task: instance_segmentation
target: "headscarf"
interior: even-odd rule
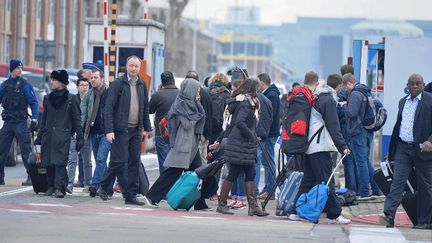
[[[167,115],[168,120],[172,119],[177,116],[182,116],[186,118],[191,121],[197,121],[196,127],[198,127],[202,134],[201,124],[203,127],[205,120],[205,112],[200,102],[196,99],[200,86],[199,82],[193,79],[187,78],[181,84],[180,91]]]

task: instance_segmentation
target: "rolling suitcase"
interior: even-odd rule
[[[145,168],[143,164],[144,163],[140,163],[139,170],[139,194],[146,195],[146,194],[149,190],[149,180],[147,176]]]
[[[276,216],[286,216],[289,211],[293,208],[294,204],[294,200],[299,190],[302,178],[303,178],[303,172],[294,171],[289,174],[289,175],[283,184],[281,188],[281,190],[278,196],[276,204]]]
[[[28,170],[30,178],[31,179],[34,192],[37,194],[41,192],[46,192],[48,188],[47,173],[47,168],[41,164],[40,158],[37,154],[34,143],[34,137],[32,134],[32,151],[29,156],[28,163]]]
[[[404,195],[402,199],[401,204],[414,226],[417,224],[417,197],[416,199],[417,191],[417,187],[415,177],[415,171],[413,170],[410,175],[406,185]],[[386,161],[381,163],[381,168],[377,169],[374,174],[374,179],[378,186],[384,194],[384,195],[388,195],[390,192],[391,185],[393,178],[393,164]]]
[[[171,208],[175,210],[180,209],[184,209],[189,210],[201,196],[201,191],[202,181],[195,172],[191,171],[187,171],[179,178],[170,190],[166,196],[167,202]]]

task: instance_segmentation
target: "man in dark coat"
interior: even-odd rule
[[[274,175],[271,171],[271,168],[276,168],[274,156],[274,148],[277,140],[280,134],[280,120],[279,116],[280,112],[280,91],[275,85],[271,83],[271,78],[267,73],[261,73],[258,77],[260,81],[260,88],[264,95],[271,101],[273,113],[272,123],[270,129],[268,137],[262,141],[271,161],[264,161],[261,159],[261,163],[264,167],[265,171],[265,186],[263,189],[262,194],[257,198],[261,199],[265,199],[270,191],[274,184],[276,179]],[[272,162],[273,166],[267,164]],[[262,158],[262,156],[258,157]],[[274,196],[271,197],[274,198]]]
[[[175,86],[175,82],[173,74],[169,71],[166,71],[161,74],[161,78],[162,84],[161,88],[153,94],[150,100],[149,107],[149,114],[155,114],[154,124],[155,130],[155,141],[158,160],[159,166],[159,171],[161,175],[165,168],[163,164],[168,153],[170,149],[169,143],[162,138],[159,129],[158,129],[160,121],[166,116],[171,107],[179,92],[179,89]]]
[[[68,79],[68,73],[64,70],[54,70],[51,74],[52,83],[51,81],[52,92],[44,97],[43,105],[44,109],[42,116],[40,130],[34,144],[41,145],[41,160],[43,165],[47,166],[48,188],[46,194],[51,196],[54,192],[56,197],[63,198],[65,194],[68,176],[67,175],[66,166],[68,162],[68,158],[71,140],[71,136],[76,134],[76,150],[79,151],[84,144],[82,128],[80,122],[80,110],[78,98],[74,95],[70,94],[67,89]]]
[[[401,202],[406,187],[406,183],[413,168],[415,168],[417,187],[418,191],[417,196],[417,224],[414,228],[423,229],[431,228],[432,212],[432,117],[432,95],[427,92],[423,92],[424,82],[422,75],[414,74],[409,77],[407,85],[410,94],[402,98],[399,102],[399,109],[396,123],[393,130],[390,144],[388,157],[389,161],[394,161],[394,174],[390,192],[386,197],[384,205],[384,215],[380,219],[381,223],[385,223],[389,227],[394,227],[394,222],[396,211]]]
[[[105,102],[104,115],[104,126],[106,137],[111,146],[111,154],[109,166],[100,185],[99,194],[102,200],[109,200],[108,192],[116,176],[121,181],[127,181],[127,186],[125,192],[125,204],[144,205],[144,203],[138,200],[136,196],[139,189],[139,168],[141,161],[140,157],[141,153],[140,151],[142,138],[144,136],[152,137],[153,135],[149,118],[149,112],[147,88],[144,82],[139,78],[138,73],[141,64],[139,56],[130,56],[127,60],[127,74],[122,77],[115,80],[111,85]],[[126,162],[128,165],[128,178],[124,180],[123,167]],[[140,133],[143,127],[144,132]]]

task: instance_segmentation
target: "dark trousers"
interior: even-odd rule
[[[47,167],[47,180],[48,188],[52,187],[57,190],[60,190],[64,195],[65,193],[65,189],[67,185],[68,181],[68,177],[66,167],[66,165],[51,165]]]
[[[327,181],[332,172],[332,167],[333,163],[331,157],[331,152],[319,152],[309,155],[305,155],[304,164],[304,175],[297,195],[295,201],[299,198],[301,194],[306,193],[316,185],[322,182],[328,183]],[[335,219],[340,216],[342,209],[340,204],[335,193],[335,185],[333,177],[329,184],[329,196],[325,207],[327,214],[327,218],[331,219]],[[295,213],[295,209],[293,209],[291,213]]]
[[[126,185],[125,199],[128,200],[135,198],[139,189],[139,163],[141,163],[140,153],[142,137],[140,130],[136,127],[134,128],[128,128],[128,133],[120,132],[115,132],[115,138],[111,146],[111,155],[109,165],[101,182],[101,188],[107,192],[111,191],[112,183],[117,175],[118,180],[119,178],[120,185]],[[123,170],[125,162],[128,166],[127,178],[124,178],[125,174]]]
[[[9,153],[14,137],[16,138],[20,147],[21,154],[23,163],[27,172],[28,168],[28,165],[27,167],[29,155],[31,151],[31,134],[26,121],[23,121],[6,121],[0,131],[0,182],[3,182],[5,174],[4,169],[7,157]]]
[[[163,171],[159,177],[155,182],[145,196],[150,199],[154,202],[158,203],[164,198],[171,188],[180,177],[185,170],[184,168],[180,168],[168,167]],[[200,157],[199,151],[198,151],[188,170],[194,170],[203,164]]]
[[[235,182],[242,171],[244,171],[245,177],[245,182],[248,181],[254,181],[255,179],[255,164],[247,165],[243,165],[229,164],[229,170],[227,180],[231,182]]]
[[[394,158],[394,175],[390,191],[386,198],[384,206],[384,212],[388,215],[394,218],[396,211],[400,204],[404,194],[406,183],[413,168],[415,167],[417,187],[418,192],[417,195],[417,210],[418,224],[431,224],[432,214],[432,161],[424,161],[419,158],[415,149],[416,144],[412,145],[405,144],[401,142],[398,142],[396,152]]]

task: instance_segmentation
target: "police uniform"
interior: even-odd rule
[[[2,117],[4,124],[0,131],[0,185],[4,183],[4,170],[6,159],[12,144],[14,136],[16,138],[19,144],[24,165],[27,171],[28,169],[27,164],[29,155],[31,151],[31,134],[27,122],[29,115],[27,110],[30,105],[32,113],[32,123],[33,125],[38,118],[38,102],[35,93],[31,84],[21,77],[13,77],[11,76],[0,85],[0,101],[3,108]],[[16,68],[22,66],[22,63],[18,60],[11,60],[10,71],[12,72]],[[29,177],[29,175],[23,185],[31,184]]]

